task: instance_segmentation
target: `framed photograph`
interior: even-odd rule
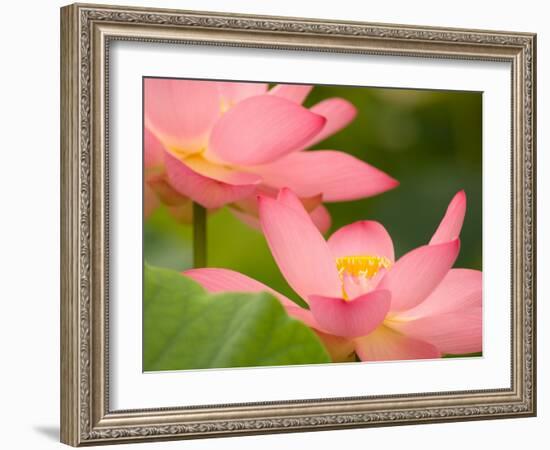
[[[61,440],[68,445],[83,445],[532,416],[536,414],[535,258],[536,252],[535,130],[536,36],[531,33],[454,29],[75,4],[61,8],[62,317]]]

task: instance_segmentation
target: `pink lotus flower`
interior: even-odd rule
[[[256,194],[275,196],[280,187],[290,187],[301,199],[320,228],[328,228],[330,217],[321,202],[347,201],[375,195],[395,187],[398,182],[381,171],[345,153],[332,150],[302,151],[348,125],[356,114],[355,106],[340,98],[327,99],[308,109],[300,105],[312,87],[303,85],[278,85],[268,91],[268,84],[159,79],[147,78],[145,82],[145,153],[159,153],[148,146],[161,146],[159,166],[163,169],[153,180],[153,189],[170,187],[174,194],[190,199],[211,210],[229,204],[237,216],[253,225],[257,222]],[[154,137],[154,141],[146,136],[148,132]]]
[[[259,282],[232,270],[207,268],[190,270],[184,273],[210,291],[269,291],[279,299],[289,314],[313,328],[323,340],[334,361],[354,360],[356,354],[362,361],[421,359],[437,358],[445,354],[461,354],[481,351],[482,342],[481,311],[482,275],[480,271],[465,269],[451,269],[459,253],[459,236],[466,209],[466,198],[463,190],[455,195],[429,244],[418,247],[395,260],[392,239],[382,225],[373,221],[359,221],[339,229],[326,241],[314,225],[297,197],[288,189],[282,189],[277,199],[259,197],[259,206],[261,225],[275,260],[288,283],[310,307],[305,309]]]
[[[143,190],[144,196],[144,218],[149,217],[158,206],[162,203],[168,208],[172,216],[176,218],[180,223],[192,223],[192,201],[187,197],[180,194],[171,187],[166,177],[164,162],[164,148],[158,139],[146,128],[144,130],[144,186]]]

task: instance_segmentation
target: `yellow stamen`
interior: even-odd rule
[[[205,152],[206,148],[202,148],[195,150],[189,150],[173,146],[167,146],[169,145],[165,146],[165,147],[167,151],[177,158],[182,161],[187,158],[196,156],[200,155]]]
[[[387,258],[382,256],[366,255],[353,255],[336,258],[336,264],[339,276],[342,282],[342,295],[344,300],[350,301],[350,297],[346,291],[346,283],[350,283],[358,285],[359,289],[368,289],[369,280],[377,274],[381,268],[388,269],[391,267],[391,261]]]
[[[336,262],[338,272],[341,278],[346,274],[356,277],[362,277],[371,278],[382,268],[389,269],[391,266],[391,261],[387,258],[382,256],[366,255],[355,255],[351,256],[337,257]]]
[[[229,110],[234,104],[233,102],[224,98],[222,98],[220,104],[220,112],[223,114]]]

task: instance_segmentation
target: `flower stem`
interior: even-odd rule
[[[193,264],[194,268],[206,267],[207,261],[206,251],[207,249],[207,225],[206,208],[195,202],[193,202]]]

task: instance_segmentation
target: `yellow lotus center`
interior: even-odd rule
[[[389,269],[391,266],[391,261],[387,258],[382,256],[368,255],[353,255],[336,258],[336,263],[337,269],[342,285],[342,295],[344,300],[348,301],[371,290],[374,286],[372,279],[381,269]]]
[[[220,110],[221,114],[223,114],[233,107],[235,103],[235,102],[232,101],[224,98],[222,98],[220,102]]]
[[[345,275],[349,275],[355,277],[371,278],[378,273],[381,268],[389,269],[391,266],[391,261],[387,258],[382,256],[366,255],[356,255],[352,256],[337,257],[336,261],[337,269],[341,279]]]
[[[190,158],[202,158],[202,156],[206,150],[206,148],[202,148],[194,150],[191,150],[173,146],[165,145],[166,149],[174,156],[181,161],[185,161]]]

